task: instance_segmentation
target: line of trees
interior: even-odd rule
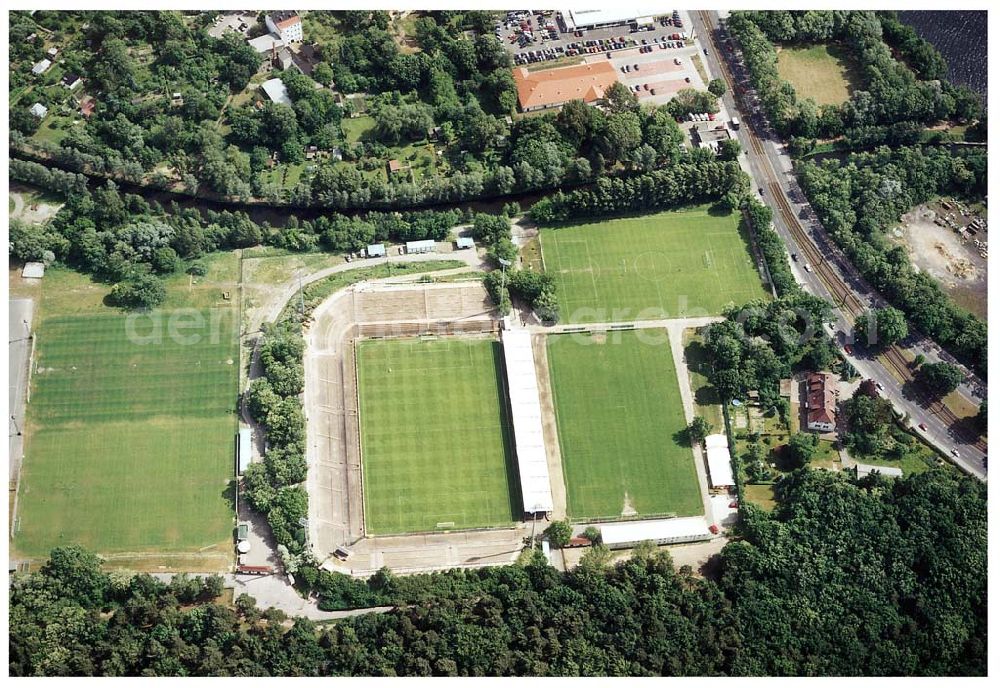
[[[830,472],[798,470],[776,482],[777,506],[771,513],[743,504],[738,539],[728,543],[713,563],[711,578],[696,577],[688,566],[675,570],[669,554],[644,544],[628,560],[611,566],[603,548],[594,548],[573,571],[557,572],[538,554],[524,554],[516,565],[397,577],[383,570],[365,582],[331,578],[345,593],[340,602],[380,600],[407,607],[321,625],[302,617],[288,622],[279,610],[259,611],[252,596],[240,595],[231,606],[213,603],[219,581],[181,578],[168,585],[147,574],[102,570],[98,558],[75,547],[58,548],[36,573],[11,577],[8,668],[11,675],[87,675],[536,676],[807,675],[856,676],[932,675],[987,675],[987,510],[985,485],[972,478],[935,470],[890,482],[874,474],[858,482]]]
[[[305,419],[299,397],[304,388],[303,355],[305,347],[299,324],[265,324],[259,346],[260,363],[263,369],[263,376],[253,380],[246,395],[247,407],[251,415],[266,431],[266,450],[263,461],[248,465],[243,477],[246,496],[254,509],[266,516],[277,543],[293,554],[302,553],[306,535],[298,520],[308,517],[308,497],[302,485],[306,478],[307,467],[305,457]]]
[[[666,168],[623,178],[601,178],[591,186],[566,193],[560,191],[535,203],[530,212],[531,217],[537,224],[552,225],[578,218],[646,211],[693,203],[724,199],[731,209],[739,206],[750,185],[747,178],[735,161],[696,160],[692,162],[682,162]]]
[[[940,194],[979,196],[986,194],[987,174],[987,153],[977,149],[951,152],[937,148],[904,147],[896,149],[881,148],[869,153],[853,153],[844,161],[832,160],[798,163],[797,172],[801,185],[827,231],[865,278],[897,308],[905,313],[915,328],[931,337],[978,373],[985,376],[987,368],[987,329],[984,321],[957,307],[931,275],[915,270],[904,247],[890,245],[884,233],[898,223],[902,214]]]

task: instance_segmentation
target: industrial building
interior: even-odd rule
[[[520,480],[524,514],[545,514],[553,511],[553,500],[542,426],[542,414],[530,332],[524,328],[503,331],[502,340],[513,429],[515,450]]]
[[[640,27],[651,26],[655,23],[652,11],[638,9],[633,6],[566,10],[561,11],[563,21],[569,31],[594,29],[635,24]]]
[[[623,522],[603,524],[599,526],[602,543],[610,549],[621,549],[630,548],[648,540],[658,545],[666,545],[710,540],[713,536],[705,517],[693,517]]]
[[[558,107],[572,100],[582,100],[590,105],[604,98],[605,91],[617,81],[617,73],[612,65],[606,61],[531,72],[523,67],[515,68],[513,72],[521,111],[526,112]]]
[[[727,438],[725,434],[716,434],[705,437],[706,454],[709,474],[709,481],[712,488],[726,488],[734,486],[735,482],[732,470],[731,456]]]

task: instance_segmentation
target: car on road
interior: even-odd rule
[[[952,456],[958,458],[960,455],[957,449],[953,448],[950,452]]]
[[[853,355],[853,348],[850,344],[845,344],[844,347],[845,352],[849,355]]]
[[[879,391],[884,391],[884,387],[880,382],[876,382],[875,385],[876,389],[881,390]]]
[[[796,253],[792,253],[791,256],[792,260],[796,262],[798,261],[798,254]]]
[[[703,52],[707,57],[708,53],[708,49],[707,48],[703,48]]]
[[[805,271],[808,272],[812,272],[811,266],[807,263],[805,263],[804,266]]]
[[[924,432],[927,432],[927,427],[925,423],[920,423],[918,426],[919,429]]]

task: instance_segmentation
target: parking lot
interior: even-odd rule
[[[554,12],[545,18],[541,29],[536,15],[512,21],[499,27],[501,40],[514,59],[516,66],[527,66],[533,70],[610,60],[617,72],[619,81],[629,87],[641,101],[657,104],[667,103],[679,90],[687,87],[704,90],[707,86],[700,77],[692,59],[698,52],[688,31],[691,25],[686,11],[678,11],[680,27],[673,22],[663,25],[658,14],[652,30],[631,32],[628,25],[579,32],[567,31]],[[530,22],[533,38],[529,43],[517,42],[515,33],[520,21]],[[546,31],[543,24],[550,22],[555,32]],[[672,11],[664,11],[662,18],[671,18]]]

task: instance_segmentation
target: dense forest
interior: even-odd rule
[[[891,149],[883,147],[872,152],[851,154],[845,161],[829,160],[816,164],[811,162],[799,163],[797,170],[802,188],[829,234],[868,281],[895,306],[905,313],[914,327],[931,337],[982,376],[987,372],[987,328],[985,322],[956,306],[932,276],[914,269],[904,247],[890,245],[885,232],[898,224],[904,212],[939,195],[983,196],[987,189],[987,152],[981,149],[951,152],[937,148],[905,147]]]
[[[539,555],[523,557],[518,565],[399,577],[384,570],[366,582],[347,581],[363,593],[354,599],[399,605],[394,611],[319,624],[301,618],[285,625],[282,612],[257,610],[253,599],[241,594],[230,607],[214,603],[222,580],[177,578],[169,585],[142,574],[102,571],[98,558],[75,547],[58,549],[37,573],[14,576],[10,592],[10,675],[734,675],[985,675],[987,664],[986,605],[986,486],[974,479],[937,470],[890,482],[874,475],[857,482],[828,472],[800,470],[778,480],[779,505],[770,513],[744,505],[737,538],[725,547],[705,579],[685,567],[675,571],[669,554],[642,545],[628,561],[611,566],[601,548],[593,548],[579,568],[560,574]]]

